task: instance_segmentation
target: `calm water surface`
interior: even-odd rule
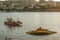
[[[60,40],[60,13],[58,12],[11,12],[9,13],[0,13],[0,39],[3,40],[4,40],[5,37],[12,38],[12,40]],[[40,35],[38,36],[26,34],[25,32],[34,30],[40,27],[41,26],[43,28],[49,29],[49,30],[57,32],[56,34],[48,35],[42,35],[44,36]],[[10,29],[6,26],[4,25],[4,21],[5,21],[7,17],[11,17],[15,20],[17,20],[18,17],[20,21],[24,23],[22,24],[23,26],[18,28],[17,26],[14,30],[14,28]]]

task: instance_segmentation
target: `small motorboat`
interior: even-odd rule
[[[21,27],[22,26],[22,22],[21,22],[18,20],[16,21],[11,18],[7,18],[7,20],[3,23],[9,27]]]
[[[47,35],[57,33],[53,31],[49,31],[48,29],[42,29],[41,27],[36,30],[27,32],[26,31],[27,34],[36,35]]]

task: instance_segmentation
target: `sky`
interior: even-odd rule
[[[60,1],[60,0],[52,0],[55,1]],[[48,1],[49,0],[47,0],[47,1]]]
[[[56,1],[60,1],[60,0],[53,0]],[[2,0],[3,1],[5,0]],[[37,1],[38,1],[39,0],[37,0]],[[47,0],[47,1],[48,1],[49,0]],[[0,1],[1,1],[1,0],[0,0]]]
[[[56,1],[60,1],[60,0],[53,0]]]

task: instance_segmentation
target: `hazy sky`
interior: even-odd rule
[[[56,1],[60,1],[60,0],[53,0]],[[3,1],[5,0],[2,0]],[[37,0],[37,1],[38,1],[39,0]],[[49,0],[47,0],[47,1],[48,1]],[[0,1],[1,1],[1,0],[0,0]]]
[[[60,1],[60,0],[53,0],[56,1]]]
[[[56,1],[60,1],[60,0],[53,0]],[[49,0],[45,0],[47,1]]]

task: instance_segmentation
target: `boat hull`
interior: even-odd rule
[[[30,32],[26,32],[27,34],[36,35],[47,35],[56,33],[57,32],[47,31],[43,31],[39,32],[31,31]]]

